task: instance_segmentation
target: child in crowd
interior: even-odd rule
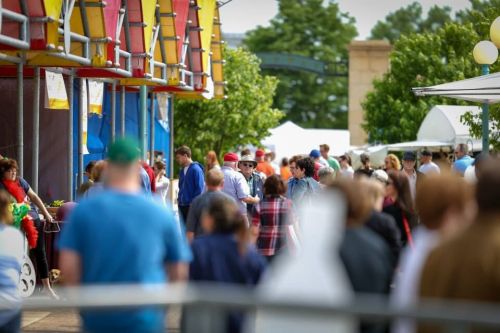
[[[18,292],[18,286],[24,251],[24,238],[20,231],[9,225],[12,221],[12,216],[9,210],[10,199],[8,195],[4,190],[0,190],[0,304],[9,306],[8,310],[0,310],[0,332],[4,332],[15,333],[20,332],[21,316],[21,298]]]
[[[203,281],[247,285],[251,286],[257,284],[267,264],[263,258],[249,242],[249,237],[245,222],[236,205],[230,198],[216,197],[202,215],[202,227],[207,235],[196,238],[192,244],[193,260],[190,266],[190,279],[194,281]],[[227,332],[241,332],[243,317],[241,313],[230,313],[227,324]]]

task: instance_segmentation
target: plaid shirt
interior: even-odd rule
[[[281,196],[277,197],[265,197],[255,209],[252,218],[252,225],[260,228],[256,246],[260,253],[265,256],[271,256],[276,254],[281,249],[286,246],[287,232],[288,225],[292,224],[292,202],[284,197]]]

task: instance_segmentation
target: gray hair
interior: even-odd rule
[[[332,168],[328,166],[329,167],[323,167],[318,170],[318,176],[321,184],[326,183],[335,179],[335,170]]]

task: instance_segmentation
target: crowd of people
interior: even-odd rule
[[[401,161],[395,154],[386,155],[383,167],[372,166],[368,153],[360,156],[361,166],[354,171],[349,154],[337,157],[329,156],[330,147],[325,143],[305,154],[283,158],[279,166],[275,161],[275,153],[261,149],[254,151],[226,152],[220,165],[215,151],[208,152],[204,163],[193,161],[190,147],[180,146],[173,154],[179,166],[178,219],[167,203],[169,180],[165,176],[165,163],[158,159],[152,167],[139,159],[139,151],[133,140],[121,139],[110,146],[107,160],[88,164],[88,181],[78,189],[78,200],[62,232],[59,244],[61,272],[67,285],[115,283],[154,284],[188,280],[257,286],[267,267],[282,256],[292,256],[300,250],[303,225],[315,222],[301,220],[300,209],[304,207],[314,208],[317,199],[333,191],[342,195],[346,204],[342,242],[338,252],[354,292],[387,295],[394,304],[400,306],[414,305],[423,297],[497,302],[500,282],[496,261],[500,248],[497,230],[500,226],[500,160],[490,154],[481,154],[474,159],[468,153],[466,145],[458,145],[455,150],[456,160],[448,167],[434,163],[430,150],[403,152]],[[48,221],[52,218],[41,201],[24,180],[16,176],[17,164],[9,158],[0,161],[1,190],[0,199],[0,299],[15,299],[13,289],[19,276],[19,235],[8,225],[12,219],[8,208],[9,202],[27,202],[35,204]],[[82,312],[84,330],[91,332],[158,332],[164,329],[164,313],[156,308],[113,312]],[[403,319],[392,322],[390,330],[396,332],[432,331],[436,327],[422,326]],[[0,327],[11,327],[13,333],[19,324],[19,306],[10,312],[0,311]],[[241,313],[230,312],[227,322],[227,332],[241,332],[245,318]],[[47,265],[44,251],[40,248],[37,252],[37,266],[44,281]],[[360,332],[386,332],[389,327],[362,322]],[[50,286],[44,282],[45,289],[52,297],[57,297]],[[35,224],[43,239],[37,210]]]

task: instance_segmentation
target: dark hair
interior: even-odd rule
[[[12,222],[12,215],[9,209],[9,206],[11,202],[8,193],[4,190],[0,190],[0,224],[4,223],[7,224],[11,224]]]
[[[288,162],[289,162],[289,164],[295,163],[299,160],[303,158],[303,156],[299,155],[295,155],[291,157]]]
[[[216,233],[231,234],[236,233],[246,228],[246,224],[241,213],[239,211],[238,207],[231,198],[222,196],[214,196],[209,205],[204,212],[214,219],[214,228],[213,232]]]
[[[411,194],[409,181],[407,176],[403,172],[394,170],[390,170],[388,173],[389,180],[397,191],[397,197],[396,204],[402,209],[404,213],[409,214],[414,214],[414,209],[413,200]]]
[[[188,147],[184,145],[179,147],[175,150],[175,155],[185,155],[189,158],[191,158],[191,149]]]
[[[92,170],[96,163],[96,161],[90,161],[90,163],[89,161],[85,167],[85,172],[89,174],[91,174]]]
[[[366,165],[369,161],[370,163],[370,158],[368,154],[363,153],[363,154],[360,155],[360,160],[363,165]]]
[[[320,144],[320,149],[322,149],[327,152],[329,152],[330,148],[328,144]]]
[[[308,177],[313,177],[314,173],[315,166],[315,162],[309,157],[304,157],[306,158],[299,159],[296,163],[298,168],[306,170],[305,171],[305,176]]]
[[[265,195],[274,196],[278,196],[283,195],[286,191],[286,186],[284,182],[279,175],[272,175],[265,180],[264,187],[264,193]]]
[[[494,159],[487,161],[481,167],[481,172],[477,184],[475,193],[479,214],[496,214],[500,213],[500,160]]]
[[[17,161],[11,158],[5,158],[1,160],[0,161],[0,179],[4,178],[3,177],[4,172],[5,173],[11,169],[16,169],[16,171],[19,170],[19,166],[17,165]]]
[[[154,163],[154,167],[155,167],[159,170],[165,170],[166,168],[166,164],[162,161],[155,161]]]
[[[340,160],[344,160],[350,165],[352,165],[351,159],[349,155],[345,154],[343,156],[342,154],[339,158]]]
[[[289,165],[289,161],[287,157],[283,157],[285,158],[282,158],[281,163],[282,166],[287,166]]]
[[[19,170],[18,165],[16,160],[8,158],[6,158],[0,160],[0,178],[3,178],[4,173],[12,169]]]
[[[459,151],[465,153],[463,154],[468,154],[469,149],[467,144],[461,143],[459,143],[456,147],[456,151]]]

